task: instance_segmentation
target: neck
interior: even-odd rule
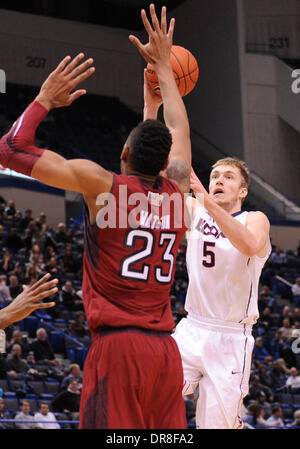
[[[157,176],[143,174],[139,172],[132,169],[128,169],[130,170],[126,171],[126,175],[131,176],[136,176],[139,178],[151,183],[153,183],[156,181],[157,177]]]
[[[240,211],[242,206],[241,202],[227,203],[220,203],[216,202],[219,206],[229,214],[232,215]]]

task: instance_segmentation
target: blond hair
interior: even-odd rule
[[[248,189],[250,181],[250,174],[249,170],[244,161],[238,159],[234,157],[228,157],[220,159],[212,166],[212,170],[221,165],[229,166],[233,166],[237,168],[238,168],[242,178],[242,187],[246,187]]]

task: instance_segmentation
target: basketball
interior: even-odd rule
[[[170,60],[175,80],[179,90],[181,96],[184,96],[191,92],[195,86],[198,80],[199,70],[197,61],[190,51],[180,46],[172,45]],[[157,76],[153,66],[149,62],[146,69],[146,75],[150,85],[156,94],[160,96],[160,89]]]

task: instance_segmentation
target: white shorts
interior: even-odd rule
[[[199,397],[197,402],[196,419],[196,428],[207,429],[225,429],[242,428],[240,413],[243,399],[248,393],[252,354],[254,343],[254,339],[252,335],[252,327],[233,323],[229,325],[223,321],[199,317],[194,317],[189,314],[188,318],[183,318],[177,326],[173,337],[176,341],[182,358],[185,383],[183,394],[189,394],[199,386]]]

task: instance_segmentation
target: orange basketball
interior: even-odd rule
[[[173,71],[174,77],[179,90],[181,96],[184,96],[191,92],[195,86],[198,80],[199,70],[197,61],[190,51],[180,46],[173,45],[171,51],[170,60]],[[150,85],[154,90],[156,94],[160,96],[160,89],[157,76],[153,66],[149,62],[146,69],[146,75]]]

